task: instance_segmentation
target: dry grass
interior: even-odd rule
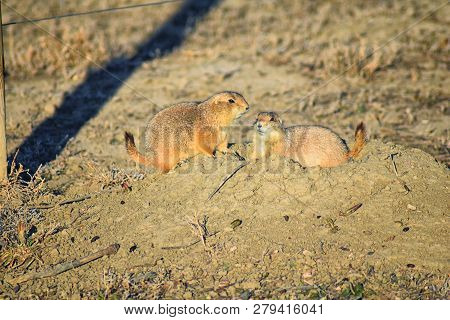
[[[17,164],[13,159],[7,181],[0,183],[0,269],[15,269],[21,267],[27,268],[36,260],[40,261],[38,250],[32,237],[36,229],[35,225],[39,222],[43,220],[43,215],[38,209],[34,208],[38,201],[42,201],[48,193],[46,188],[44,179],[40,176],[39,169],[35,174],[31,175],[21,164]]]
[[[151,19],[147,19],[148,13],[153,8],[145,8],[134,10],[132,16],[128,10],[108,14],[109,19],[105,19],[106,14],[99,14],[41,22],[37,25],[29,24],[12,25],[4,28],[5,56],[5,63],[8,75],[14,78],[26,78],[37,75],[61,75],[66,78],[82,78],[87,67],[91,67],[97,64],[102,64],[112,58],[122,55],[131,54],[136,44],[140,43],[165,17],[169,13],[176,8],[176,4],[157,7],[160,15]],[[10,0],[3,8],[3,22],[24,20],[22,15],[28,18],[46,17],[55,15],[122,6],[130,2],[125,0],[79,1],[64,1],[54,0],[43,2],[37,2],[30,0]],[[133,3],[143,3],[148,1],[138,0]],[[126,37],[117,37],[124,33]]]
[[[326,50],[322,51],[318,59],[317,66],[324,69],[329,74],[341,74],[345,73],[348,76],[359,76],[364,78],[371,79],[374,77],[375,72],[379,71],[393,65],[398,54],[396,49],[374,51],[377,47],[370,46],[362,42],[360,44],[348,46],[338,45],[332,47]]]
[[[31,43],[24,43],[17,41],[12,33],[9,33],[7,39],[7,70],[10,75],[21,78],[29,75],[33,76],[41,74],[46,74],[50,75],[61,74],[66,78],[79,77],[84,77],[83,72],[92,64],[89,60],[96,61],[100,63],[107,60],[113,52],[109,45],[102,34],[97,35],[95,42],[90,39],[91,34],[83,27],[74,31],[61,26],[57,33],[62,42],[58,41],[46,35],[40,35]],[[81,58],[81,55],[90,59],[85,59]]]
[[[145,177],[145,173],[134,170],[130,170],[113,167],[107,168],[93,161],[86,160],[86,167],[85,176],[88,181],[90,181],[93,186],[98,186],[100,190],[106,190],[111,189],[115,187],[121,186],[125,190],[131,190],[131,184],[135,181],[143,180]]]
[[[7,181],[1,184],[0,189],[0,239],[3,243],[3,246],[12,245],[26,245],[29,232],[32,226],[43,219],[41,212],[34,208],[38,200],[42,201],[48,193],[45,187],[45,181],[40,175],[39,170],[31,176],[28,171],[24,169],[22,165],[17,165],[13,159]]]

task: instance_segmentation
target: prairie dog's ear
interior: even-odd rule
[[[271,112],[270,115],[271,116],[270,121],[278,122],[281,126],[282,124],[283,123],[281,118],[277,113],[273,112]]]
[[[281,125],[283,125],[283,121],[282,120],[279,116],[277,120],[280,124]]]

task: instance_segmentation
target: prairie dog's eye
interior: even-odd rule
[[[275,121],[274,117],[271,117],[269,121],[271,122]]]
[[[236,102],[235,101],[234,99],[229,99],[228,102],[232,104]]]

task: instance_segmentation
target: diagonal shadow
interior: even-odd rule
[[[40,164],[44,165],[56,158],[71,138],[75,136],[88,120],[96,116],[101,109],[116,93],[121,87],[123,83],[112,77],[110,73],[123,81],[127,80],[144,62],[169,54],[183,43],[187,36],[194,28],[197,22],[207,14],[207,13],[222,0],[186,0],[175,14],[167,21],[145,42],[138,47],[136,53],[129,58],[120,57],[111,59],[105,66],[103,70],[90,71],[83,82],[69,94],[65,96],[61,104],[53,116],[47,119],[37,126],[21,145],[17,161],[22,164],[33,173],[37,170]]]

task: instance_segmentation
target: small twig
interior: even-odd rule
[[[220,191],[220,190],[230,178],[231,178],[242,168],[248,164],[248,162],[244,162],[235,169],[234,170],[232,173],[225,177],[217,188],[209,195],[208,200],[211,200],[214,195],[218,192]]]
[[[63,201],[59,203],[60,206],[63,205],[79,202],[89,199],[93,196],[91,195],[86,195],[86,196],[74,199],[68,200]]]
[[[87,195],[85,196],[73,199],[65,200],[54,204],[39,206],[34,207],[34,209],[50,209],[55,207],[69,204],[79,202],[92,198],[92,195]]]
[[[209,235],[209,231],[207,230],[207,226],[206,226],[208,219],[205,215],[201,223],[198,218],[193,219],[189,217],[185,217],[191,227],[194,233],[195,234],[199,237],[205,247],[206,247],[206,239]]]
[[[161,247],[162,250],[170,250],[185,249],[190,247],[196,244],[201,242],[202,240],[200,239],[186,245],[172,246],[165,247]],[[208,235],[206,238],[208,238],[216,235],[221,232],[219,231],[213,233]]]
[[[67,271],[81,266],[96,260],[106,255],[111,255],[116,254],[120,247],[120,244],[113,244],[106,248],[93,253],[79,259],[74,260],[70,262],[61,263],[53,267],[39,272],[35,272],[28,274],[7,281],[11,284],[16,284],[21,283],[32,280],[50,277],[54,276]]]
[[[362,205],[362,203],[358,203],[360,204],[357,204],[348,209],[344,212],[341,211],[339,214],[340,216],[344,216],[345,217],[350,215],[358,210]]]
[[[238,161],[245,161],[247,160],[236,151],[235,150],[233,154],[240,160]]]
[[[390,154],[390,158],[393,165],[394,171],[397,177],[398,177],[398,172],[396,164],[394,158],[394,156],[398,155],[398,153],[393,153],[395,154]]]

